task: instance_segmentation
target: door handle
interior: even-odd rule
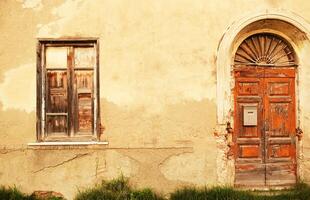
[[[303,133],[302,129],[299,127],[298,127],[295,129],[296,133],[297,138],[298,136],[298,141],[300,141],[302,139]]]

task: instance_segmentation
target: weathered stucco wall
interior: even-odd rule
[[[241,0],[227,1],[199,0],[143,1],[103,0],[1,0],[0,4],[0,133],[1,137],[0,166],[0,183],[7,185],[16,185],[27,191],[40,190],[53,190],[61,192],[71,199],[79,187],[89,186],[104,178],[113,178],[122,173],[131,177],[132,182],[139,186],[149,186],[163,192],[167,192],[178,186],[185,184],[213,185],[220,183],[232,183],[233,177],[225,154],[227,146],[222,133],[215,137],[216,123],[216,62],[217,48],[226,29],[245,15],[258,10],[284,9],[295,13],[310,21],[310,3],[305,0],[265,0]],[[108,146],[90,147],[77,147],[29,148],[27,143],[36,141],[35,125],[36,95],[36,45],[38,37],[48,38],[69,37],[98,37],[100,41],[100,87],[101,117],[105,130],[101,139],[109,142]],[[309,107],[304,107],[302,116],[305,120],[303,126],[305,134],[303,140],[304,172],[310,171],[308,162],[310,158],[310,137],[308,133],[310,113]],[[300,77],[303,89],[309,87],[309,72]],[[309,93],[303,93],[303,102],[310,100]],[[310,181],[310,173],[306,173],[304,178]]]

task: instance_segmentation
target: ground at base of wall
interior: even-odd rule
[[[34,192],[30,195],[23,193],[15,187],[7,187],[1,186],[0,189],[0,200],[65,200],[64,196],[61,194],[57,192],[49,191],[36,191]]]
[[[242,191],[227,187],[213,187],[209,188],[203,187],[185,187],[176,190],[167,196],[155,193],[152,189],[145,188],[143,189],[136,189],[130,185],[128,179],[122,177],[109,181],[102,181],[102,183],[87,189],[78,192],[74,199],[77,200],[147,200],[223,200],[299,200],[310,200],[310,186],[306,184],[302,183],[297,184],[294,188],[280,191],[275,190],[265,191]],[[25,194],[21,192],[16,188],[11,188],[2,186],[0,189],[0,200],[63,200],[65,199],[60,193],[48,191],[37,191],[30,195]]]

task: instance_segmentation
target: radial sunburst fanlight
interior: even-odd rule
[[[295,59],[295,55],[294,51],[290,45],[286,41],[275,35],[271,34],[257,34],[251,36],[244,40],[238,48],[234,58],[235,65],[246,65],[269,66],[289,66],[296,65]]]

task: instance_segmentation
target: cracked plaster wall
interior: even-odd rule
[[[70,200],[76,192],[76,188],[89,186],[103,179],[109,179],[117,176],[121,173],[131,178],[132,183],[138,186],[149,186],[165,193],[182,185],[188,184],[211,185],[222,183],[231,183],[234,175],[227,166],[231,164],[226,158],[226,143],[222,136],[214,136],[216,125],[216,57],[217,47],[227,27],[246,13],[259,9],[277,8],[290,10],[310,20],[310,3],[304,0],[293,1],[263,0],[244,1],[240,0],[227,1],[197,0],[145,1],[105,0],[1,0],[0,5],[0,132],[1,137],[0,168],[0,183],[8,185],[16,185],[29,192],[41,189],[63,192]],[[109,146],[102,148],[78,148],[32,149],[27,147],[27,143],[35,141],[35,109],[36,101],[35,86],[36,60],[35,49],[37,37],[100,37],[100,94],[102,122],[106,129],[102,139],[109,141]],[[309,146],[309,136],[305,136],[305,152]]]

